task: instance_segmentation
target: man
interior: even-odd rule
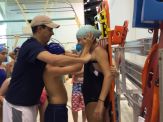
[[[45,122],[68,122],[68,117],[67,110],[66,106],[68,98],[67,99],[67,94],[62,77],[63,75],[71,73],[74,73],[78,71],[78,64],[73,65],[64,67],[52,66],[54,65],[47,64],[45,68],[44,74],[43,76],[48,97],[48,103],[49,103],[45,112]],[[46,47],[49,52],[53,54],[64,54],[65,52],[63,48],[58,44],[54,43],[51,43]]]
[[[33,36],[23,43],[19,51],[19,53],[14,67],[10,84],[4,100],[3,107],[3,122],[34,122],[36,121],[37,109],[37,104],[38,104],[41,93],[44,86],[43,77],[43,73],[46,63],[57,66],[63,66],[72,64],[77,63],[84,63],[88,61],[91,57],[88,53],[84,58],[78,58],[70,57],[62,55],[58,55],[52,54],[45,50],[45,46],[50,39],[53,34],[53,28],[57,28],[60,26],[56,24],[48,17],[43,15],[39,15],[41,16],[37,16],[32,20],[31,25]]]

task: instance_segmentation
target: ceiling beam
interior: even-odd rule
[[[3,18],[5,18],[5,14],[0,4],[0,12]]]
[[[36,4],[43,4],[46,2],[44,1],[40,1],[28,0],[24,0],[22,3],[21,1],[18,3],[23,4],[33,4],[31,5]],[[81,0],[69,0],[73,3],[83,3],[83,1]],[[13,5],[16,3],[11,0],[10,1],[6,1],[6,2],[8,5],[12,5],[13,3]],[[59,1],[54,0],[53,3],[55,2],[56,3],[66,3],[65,0],[64,1],[58,0]]]
[[[72,7],[55,7],[53,8],[46,8],[51,10],[52,9],[52,10],[55,9],[67,9],[71,8],[72,10]],[[26,10],[43,10],[43,8],[29,8],[27,9],[23,9]],[[20,11],[20,9],[12,9],[9,11]]]
[[[69,12],[74,10],[59,10],[61,11],[47,11],[48,13],[61,12],[68,12],[69,11]],[[45,11],[24,11],[24,13],[43,13]],[[18,12],[15,14],[20,14],[22,12]]]
[[[27,22],[25,20],[21,19],[19,20],[2,20],[1,19],[0,24],[3,23],[8,23],[21,22]],[[69,17],[67,18],[54,18],[51,20],[55,21],[66,20],[75,20],[75,17]],[[29,21],[29,20],[28,19],[28,21]]]

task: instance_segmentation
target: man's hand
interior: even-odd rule
[[[91,47],[93,42],[95,39],[95,38],[91,32],[89,33],[84,37],[84,42],[83,40],[84,47],[87,46],[87,47]]]
[[[81,58],[85,61],[83,62],[86,63],[91,60],[92,55],[88,53],[86,54]]]
[[[86,57],[85,61],[87,62],[92,58],[89,56],[87,56],[89,52],[93,42],[95,39],[92,33],[88,33],[83,39],[83,44],[84,48],[81,54],[81,57]]]

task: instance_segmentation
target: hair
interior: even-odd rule
[[[43,28],[48,27],[45,25],[39,25],[37,26],[31,27],[33,33],[36,33],[39,26],[41,26]]]

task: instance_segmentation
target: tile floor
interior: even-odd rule
[[[127,100],[122,100],[121,103],[121,122],[133,122],[133,115],[132,108],[128,106],[128,104]],[[68,99],[69,97],[68,102],[68,106],[70,106],[71,106],[71,95],[72,87],[71,80],[70,78],[67,82],[66,80],[65,86],[67,90],[68,94]],[[71,113],[71,109],[68,107],[68,113],[69,119],[68,117],[68,122],[73,122],[72,114]],[[82,115],[80,111],[79,113],[79,121],[77,122],[82,122]],[[39,115],[38,118],[37,122],[39,122]]]

